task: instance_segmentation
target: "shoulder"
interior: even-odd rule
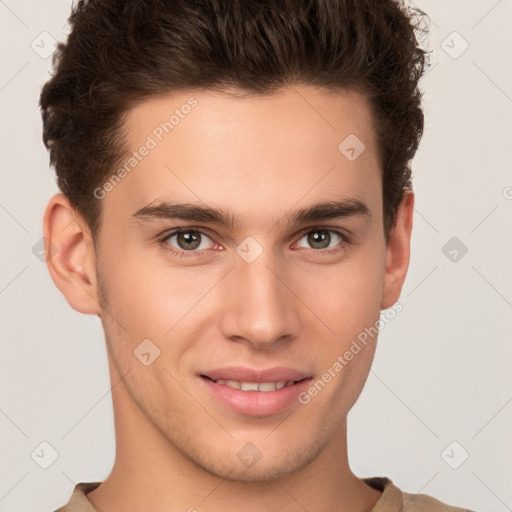
[[[402,492],[403,508],[403,512],[473,512],[469,510],[444,503],[433,497],[423,494],[413,494]]]
[[[469,510],[444,503],[433,497],[423,494],[415,494],[404,492],[393,483],[393,481],[386,477],[373,477],[362,479],[372,488],[382,491],[382,496],[373,508],[371,512],[474,512]]]
[[[67,504],[54,511],[55,512],[97,512],[89,501],[86,496],[87,493],[97,488],[102,482],[81,482],[76,485],[70,498]]]

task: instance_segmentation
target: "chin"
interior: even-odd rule
[[[299,468],[293,468],[282,464],[284,463],[268,464],[258,463],[258,467],[247,468],[241,467],[239,461],[235,461],[232,466],[221,466],[217,464],[213,467],[203,467],[206,471],[215,476],[233,482],[246,482],[263,483],[273,481],[287,476]]]
[[[275,453],[266,455],[264,450],[251,461],[243,462],[243,458],[240,453],[242,449],[227,459],[219,457],[210,456],[208,460],[195,460],[194,462],[211,475],[231,481],[238,482],[268,482],[286,477],[310,464],[319,454],[322,447],[313,444],[305,449],[303,445],[301,449],[291,445],[286,453]],[[257,453],[255,449],[253,453]]]

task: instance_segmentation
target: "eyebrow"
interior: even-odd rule
[[[162,202],[155,205],[151,203],[133,213],[132,218],[144,220],[167,219],[179,219],[189,221],[218,224],[225,227],[234,228],[237,216],[224,210],[205,207],[199,204]],[[294,224],[298,225],[332,219],[360,216],[369,218],[371,214],[367,205],[359,199],[355,198],[345,199],[346,200],[321,202],[310,207],[298,210],[288,216],[288,224]]]

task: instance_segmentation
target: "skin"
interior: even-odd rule
[[[378,322],[380,311],[394,305],[400,296],[409,261],[414,195],[407,190],[399,207],[394,227],[386,244],[383,228],[381,174],[370,106],[365,96],[349,91],[328,92],[311,86],[292,86],[267,96],[241,97],[210,91],[191,91],[145,100],[129,111],[126,121],[128,151],[138,149],[157,126],[192,96],[199,103],[102,201],[103,216],[100,239],[94,244],[86,223],[61,193],[51,197],[44,215],[44,234],[57,249],[47,261],[52,279],[74,310],[100,316],[105,332],[111,377],[116,439],[116,459],[110,476],[87,497],[99,511],[171,510],[236,511],[242,502],[245,511],[370,511],[382,495],[353,474],[347,460],[346,416],[365,385],[375,350],[375,337],[306,406],[296,402],[279,413],[255,418],[226,408],[204,390],[198,371],[233,365],[260,369],[284,365],[309,372],[316,381],[350,346],[359,333]],[[139,219],[131,217],[139,208],[167,199],[228,210],[236,219],[234,227],[176,219]],[[289,226],[285,219],[294,211],[323,201],[356,198],[367,205],[369,214]],[[176,227],[205,228],[200,249],[190,249],[175,237],[160,243],[157,239]],[[352,132],[367,146],[357,160],[349,161],[337,147]],[[161,350],[160,356],[146,367],[132,352],[147,337]],[[247,236],[255,238],[264,252],[250,264],[235,251]],[[346,244],[334,232],[324,245],[313,245],[307,234],[319,227],[352,235]],[[236,453],[248,443],[255,445],[263,457],[251,467],[242,464]],[[181,258],[164,249],[165,245],[176,252],[189,252]],[[326,255],[324,247],[337,251]]]

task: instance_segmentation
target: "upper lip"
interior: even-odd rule
[[[225,367],[207,371],[201,374],[214,380],[231,380],[243,382],[255,382],[259,383],[266,382],[291,381],[299,381],[312,376],[304,371],[291,368],[281,367],[276,367],[259,370],[241,367]]]

